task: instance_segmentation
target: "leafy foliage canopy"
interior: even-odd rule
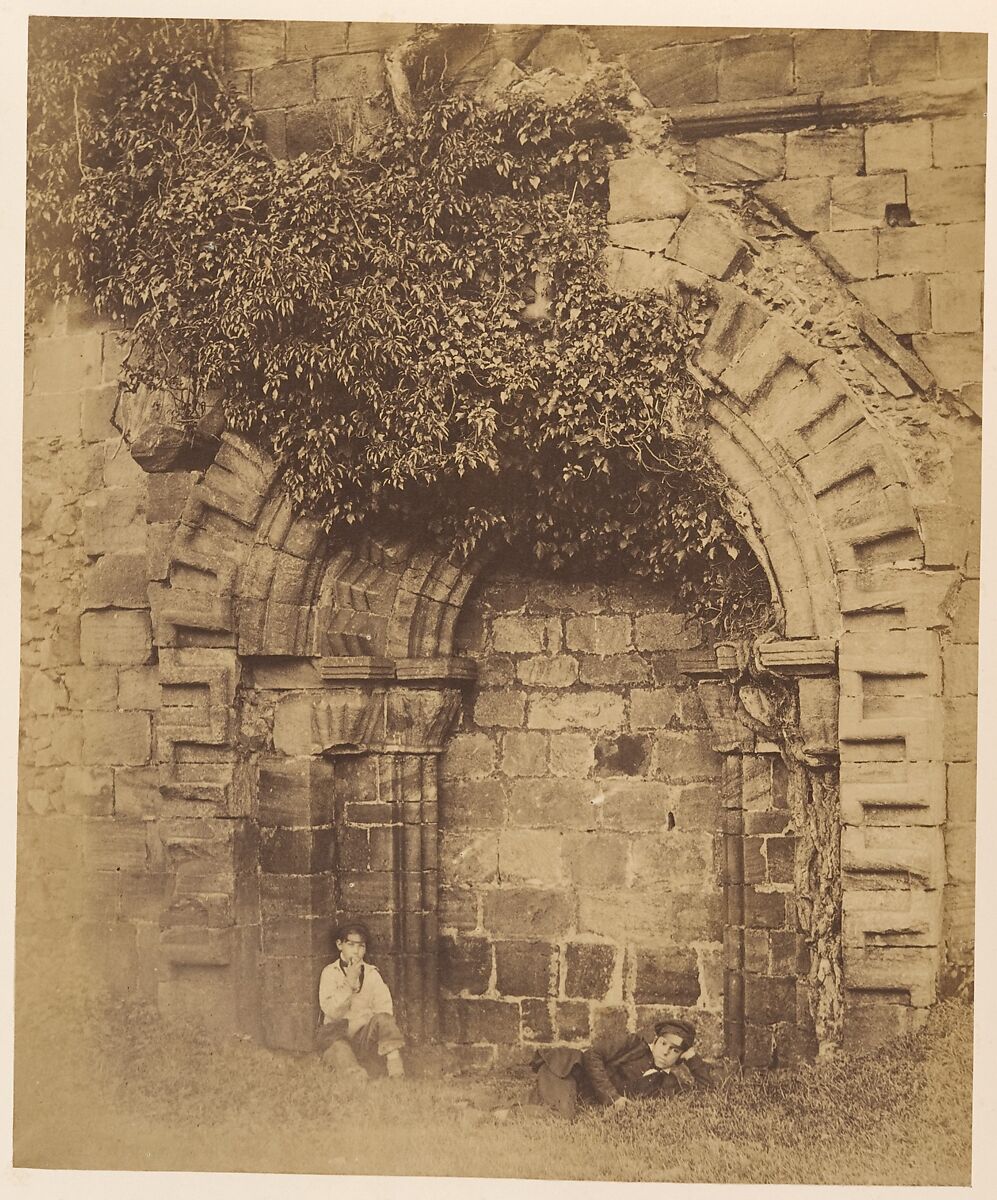
[[[278,161],[255,134],[251,117],[215,74],[196,23],[43,21],[32,40],[32,103],[29,126],[29,292],[36,296],[80,292],[130,332],[122,384],[169,393],[177,420],[192,424],[219,403],[227,424],[273,452],[292,499],[334,533],[399,525],[447,540],[464,556],[486,544],[504,544],[523,561],[571,575],[629,575],[672,583],[678,600],[724,628],[758,621],[765,610],[762,573],[725,506],[726,481],[705,448],[705,385],[689,364],[709,311],[705,297],[613,294],[603,275],[609,157],[626,135],[618,116],[624,96],[590,91],[558,106],[512,97],[491,107],[461,96],[437,97],[412,122],[390,117],[366,142]]]

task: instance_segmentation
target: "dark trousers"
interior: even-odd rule
[[[348,1032],[347,1020],[328,1022],[320,1026],[317,1035],[317,1046],[324,1060],[335,1069],[350,1075],[369,1074],[371,1070],[383,1070],[383,1057],[392,1051],[401,1049],[404,1044],[404,1038],[393,1016],[379,1012],[351,1036]]]
[[[579,1080],[580,1068],[576,1067],[564,1078],[554,1074],[545,1063],[538,1068],[530,1103],[552,1108],[565,1118],[572,1121],[575,1117],[579,1100]]]

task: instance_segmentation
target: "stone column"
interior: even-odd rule
[[[452,658],[324,660],[320,666],[327,690],[313,711],[323,755],[337,758],[337,777],[342,779],[336,814],[338,914],[367,918],[379,943],[378,961],[390,983],[408,1036],[417,1041],[433,1041],[439,1033],[438,930],[438,760],[460,709],[461,695],[457,686],[473,678],[474,662]],[[358,760],[353,787],[346,784],[350,757]],[[368,680],[366,687],[356,688],[361,679]]]
[[[837,698],[833,644],[804,640],[756,645],[722,644],[709,653],[682,656],[682,671],[694,679],[713,730],[714,748],[725,756],[722,789],[722,828],[725,901],[725,1042],[727,1055],[749,1065],[769,1066],[813,1055],[815,1026],[820,1045],[839,1043],[841,1011],[840,873],[839,834],[832,781],[836,780],[834,745]]]

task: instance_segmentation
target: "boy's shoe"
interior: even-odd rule
[[[405,1074],[404,1066],[401,1056],[400,1051],[396,1050],[389,1052],[385,1057],[385,1063],[388,1077],[393,1079],[402,1078]]]

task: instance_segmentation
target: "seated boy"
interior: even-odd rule
[[[394,1019],[391,993],[375,965],[365,962],[369,937],[365,925],[357,922],[346,922],[334,934],[340,958],[323,968],[319,988],[319,1003],[323,1014],[317,1040],[324,1059],[352,1084],[366,1084],[368,1075],[363,1064],[376,1065],[378,1057],[383,1058],[387,1076],[396,1078],[405,1075],[400,1052],[404,1039]]]

